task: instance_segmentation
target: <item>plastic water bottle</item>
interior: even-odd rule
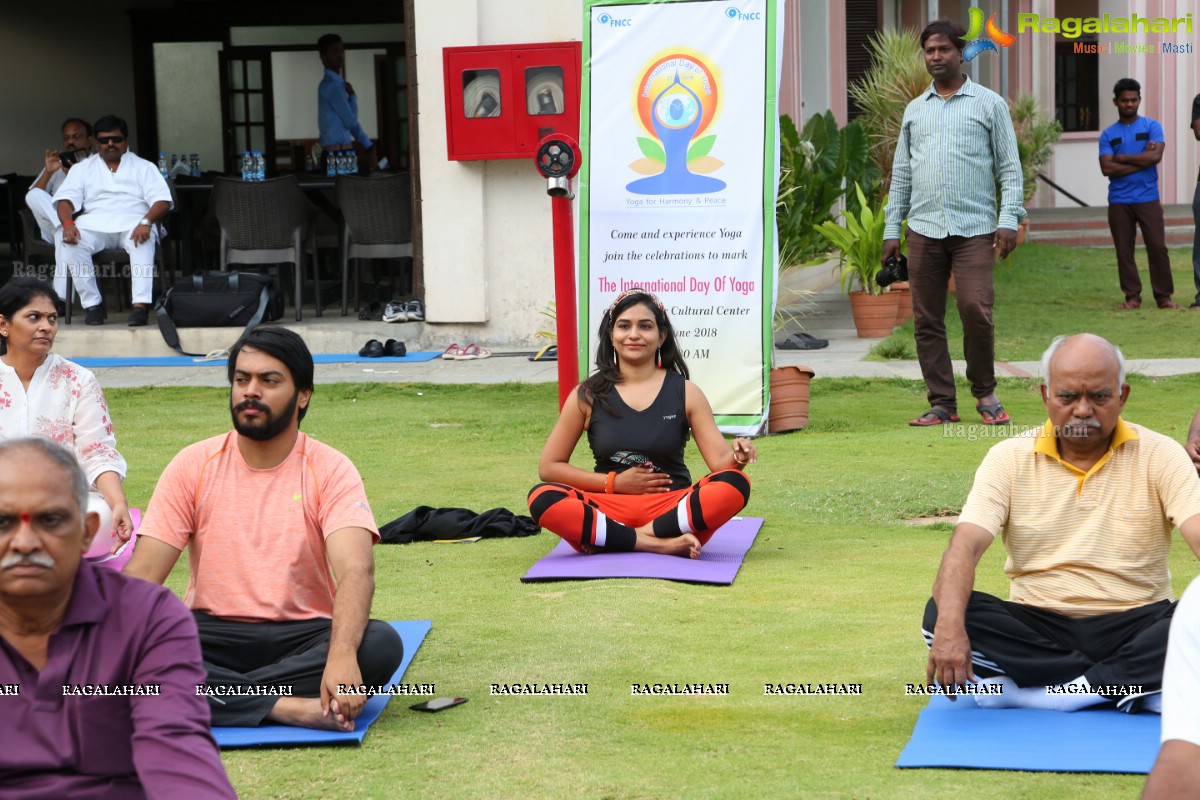
[[[178,154],[172,153],[170,159],[170,170],[172,173],[178,161]]]
[[[347,173],[353,175],[357,175],[359,171],[357,152],[354,150],[348,151],[348,161],[349,161]]]
[[[166,154],[160,151],[157,164],[159,173],[164,179],[168,178],[169,172],[167,164]]]
[[[241,158],[241,165],[242,181],[248,181],[252,180],[251,169],[251,154],[249,150],[245,150]]]
[[[192,177],[200,177],[201,173],[200,168],[200,163],[199,154],[193,152],[190,156],[190,173]]]
[[[265,160],[261,150],[255,150],[253,156],[254,181],[265,181]]]
[[[332,178],[336,176],[336,152],[326,149],[323,154],[325,165],[326,176]]]

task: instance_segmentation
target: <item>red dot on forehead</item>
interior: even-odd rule
[[[27,512],[22,512],[20,516],[22,522],[28,525],[31,521],[31,515]]]

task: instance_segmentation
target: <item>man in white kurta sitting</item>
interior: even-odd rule
[[[98,153],[73,167],[54,197],[61,228],[56,232],[56,291],[65,299],[67,271],[73,278],[83,306],[87,325],[103,324],[103,314],[92,256],[100,250],[123,248],[130,256],[132,291],[132,310],[127,323],[131,326],[145,326],[148,321],[152,295],[156,232],[155,226],[171,209],[171,191],[155,165],[128,151],[128,127],[124,120],[108,114],[93,125]],[[73,219],[80,208],[84,212]]]
[[[60,222],[51,197],[62,184],[72,165],[91,156],[92,140],[92,129],[90,123],[78,118],[69,118],[61,125],[62,149],[58,151],[48,150],[44,152],[44,166],[26,194],[26,203],[33,215],[43,239],[48,243],[54,244],[56,229]],[[63,154],[69,154],[65,159]]]

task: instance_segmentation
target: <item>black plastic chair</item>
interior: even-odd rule
[[[399,173],[394,175],[381,175],[377,177],[338,176],[335,185],[336,201],[345,221],[344,242],[341,255],[342,279],[342,316],[347,315],[350,260],[360,259],[413,258],[412,233],[411,186],[409,173]],[[359,269],[356,263],[354,277],[355,309],[359,304]]]
[[[262,181],[250,182],[224,176],[215,178],[212,195],[212,207],[221,231],[220,266],[223,271],[231,264],[250,264],[265,265],[289,263],[294,265],[296,321],[302,320],[302,295],[305,252],[315,252],[308,224],[312,208],[294,176],[283,176]],[[316,279],[314,258],[314,282],[317,316],[322,316],[322,304]]]

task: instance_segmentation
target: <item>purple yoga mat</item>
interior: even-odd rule
[[[579,579],[618,578],[653,578],[709,584],[728,585],[734,581],[743,560],[763,523],[763,518],[735,518],[716,531],[695,560],[674,556],[638,552],[587,554],[579,554],[561,539],[555,549],[535,563],[521,581],[526,582]]]

